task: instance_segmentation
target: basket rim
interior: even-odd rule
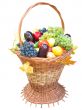
[[[54,61],[61,60],[71,55],[72,51],[72,48],[71,50],[64,52],[65,53],[60,56],[57,56],[53,58],[49,58],[37,57],[27,57],[20,54],[20,51],[16,51],[15,53],[18,57],[23,58],[27,60],[40,61],[48,61],[46,62]]]

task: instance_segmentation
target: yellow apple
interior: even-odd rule
[[[50,38],[47,40],[50,47],[53,47],[55,43],[55,39],[54,38]]]

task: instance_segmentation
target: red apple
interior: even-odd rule
[[[49,47],[48,41],[46,40],[41,40],[43,41],[39,41],[38,45],[39,49],[42,45],[43,44],[47,44]]]
[[[42,33],[40,32],[35,32],[33,35],[34,39],[37,41],[40,39],[38,38],[42,36]]]

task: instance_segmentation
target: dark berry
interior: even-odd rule
[[[26,41],[22,44],[25,46],[26,46],[30,43]]]
[[[31,57],[31,54],[30,53],[26,56]]]
[[[20,51],[24,51],[24,47],[22,46],[20,46]]]
[[[38,31],[42,33],[43,36],[43,31],[41,29]]]
[[[34,45],[34,42],[30,41],[29,40],[30,45]]]
[[[24,37],[26,41],[33,41],[33,36],[32,32],[28,31],[27,31],[24,33]]]
[[[47,56],[48,48],[49,48],[47,44],[42,44],[42,45],[39,50],[38,57],[46,57]]]
[[[44,28],[42,29],[43,33],[47,31],[46,28]]]
[[[29,43],[30,47],[34,47],[34,43],[31,43],[30,41],[30,45]]]
[[[35,54],[32,52],[29,54],[32,56]]]
[[[25,56],[25,53],[23,52],[21,52],[21,55]]]
[[[31,51],[35,49],[32,47],[29,48]]]
[[[71,37],[71,35],[69,34],[65,34],[65,36]]]
[[[26,53],[27,56],[29,53],[29,51],[24,52]]]
[[[25,41],[21,47],[20,45],[20,51],[21,55],[28,57],[36,57],[38,53],[34,48],[34,44],[29,42]]]
[[[42,34],[46,32],[48,30],[45,28],[43,28],[39,30]]]

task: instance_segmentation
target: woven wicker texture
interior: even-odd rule
[[[47,86],[41,87],[38,88],[42,89],[38,91],[38,89],[34,89],[34,87],[32,88],[33,87],[29,85],[31,84],[26,85],[22,92],[22,94],[24,97],[27,103],[29,100],[31,103],[38,104],[49,104],[57,102],[60,100],[62,100],[65,94],[65,92],[64,87],[57,83],[55,84],[50,84],[52,85],[45,87]]]
[[[70,55],[70,52],[65,53],[61,56],[53,58],[40,58],[38,57],[30,58],[23,56],[21,56],[19,52],[16,52],[17,55],[23,64],[24,63],[27,61],[31,63],[30,64],[33,68],[33,74],[27,76],[29,81],[29,84],[24,87],[26,88],[24,88],[22,93],[24,97],[27,100],[25,101],[30,101],[31,103],[40,104],[47,104],[56,102],[60,100],[64,97],[65,93],[65,91],[64,87],[59,84],[58,85],[58,80],[64,67],[64,64],[57,62],[58,59],[62,59],[61,60]],[[37,3],[29,7],[24,14],[21,19],[19,24],[18,31],[18,35],[20,44],[22,45],[21,35],[21,31],[22,23],[25,17],[30,10],[34,7],[38,5],[47,5],[54,9],[58,14],[60,18],[62,27],[64,31],[64,22],[61,16],[61,14],[55,6],[48,3],[42,2],[38,2],[40,3]]]
[[[39,58],[35,57],[37,58],[30,58],[22,56],[21,56],[19,52],[16,53],[18,57],[19,57],[23,64],[24,63],[27,61],[29,61],[31,65],[33,68],[33,74],[29,75],[27,75],[29,82],[29,84],[25,86],[25,87],[22,93],[24,97],[24,99],[27,99],[25,100],[35,104],[47,104],[54,103],[60,100],[62,100],[65,94],[65,90],[59,83],[58,85],[58,81],[64,67],[64,64],[57,62],[55,62],[59,59],[64,59],[65,57],[70,55],[70,52],[67,53],[61,56],[56,58],[57,59],[50,58],[52,59]]]

